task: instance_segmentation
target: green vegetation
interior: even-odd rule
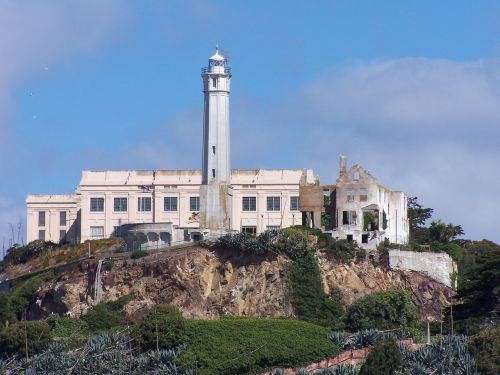
[[[87,324],[89,328],[92,332],[98,332],[111,329],[120,325],[124,318],[123,307],[134,297],[131,295],[126,295],[116,301],[101,303],[98,304],[83,317],[83,319]]]
[[[341,319],[343,312],[343,308],[339,298],[336,296],[330,297],[324,293],[319,267],[316,259],[312,254],[308,253],[306,255],[291,262],[286,270],[288,293],[296,314],[299,319],[336,329],[342,326]]]
[[[147,251],[143,250],[136,250],[132,252],[131,257],[133,259],[139,259],[149,255],[149,253]]]
[[[19,244],[16,244],[11,247],[7,249],[5,258],[0,262],[0,272],[2,272],[9,266],[19,264],[24,264],[30,259],[42,256],[50,251],[59,247],[60,246],[52,242],[46,242],[39,240],[35,240],[24,246],[20,246]]]
[[[376,344],[371,350],[365,362],[361,368],[359,375],[383,375],[394,374],[399,369],[402,364],[402,356],[395,341],[388,341]]]
[[[182,363],[193,361],[198,363],[200,375],[232,375],[252,373],[270,367],[283,367],[300,366],[316,360],[335,355],[339,352],[338,348],[327,339],[327,329],[305,322],[288,319],[227,318],[213,321],[193,320],[187,320],[188,344]]]
[[[54,336],[60,338],[66,337],[81,336],[87,336],[90,332],[86,321],[81,319],[68,317],[63,317],[52,315],[47,320],[47,322],[53,335]]]
[[[383,330],[388,329],[401,328],[410,331],[417,329],[418,318],[409,294],[407,291],[384,291],[372,293],[357,300],[347,309],[346,324],[351,331],[356,331],[364,329],[375,328]]]
[[[170,305],[158,305],[153,308],[142,320],[137,329],[137,335],[136,342],[141,348],[146,350],[157,349],[172,349],[184,343],[186,339],[185,330],[185,321],[179,309]]]
[[[497,375],[500,370],[500,327],[491,327],[483,330],[469,340],[467,347],[469,351],[474,357],[476,360],[477,368],[481,374],[488,375]]]
[[[348,241],[344,239],[339,240],[329,237],[323,247],[319,250],[326,254],[330,260],[333,260],[344,263],[349,263],[355,260],[360,261],[364,260],[366,257],[366,251],[360,247],[358,245],[355,241]]]
[[[12,324],[5,328],[0,333],[0,356],[5,355],[10,355],[18,353],[23,356],[35,354],[40,352],[45,349],[51,340],[51,334],[49,326],[46,322],[40,321],[24,321],[18,323]]]

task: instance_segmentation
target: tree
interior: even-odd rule
[[[138,330],[139,335],[135,342],[144,349],[170,349],[178,346],[186,341],[186,337],[185,320],[177,307],[169,305],[158,305],[153,308],[143,319],[139,325]]]
[[[430,219],[432,215],[434,210],[431,208],[425,208],[420,204],[418,202],[418,197],[408,197],[408,215],[410,234],[410,240],[420,243],[425,243],[428,239],[428,231],[425,225],[428,219]]]
[[[361,369],[360,375],[392,375],[402,366],[402,356],[396,342],[392,341],[377,343],[370,351],[369,355],[367,356],[366,360]]]
[[[457,237],[464,234],[463,228],[459,225],[456,226],[451,223],[447,224],[440,220],[436,221],[432,221],[429,228],[429,232],[431,240],[446,243],[451,241]]]
[[[477,367],[481,374],[488,375],[497,375],[500,368],[500,327],[493,327],[482,330],[478,335],[472,337],[469,341],[467,347],[469,351],[474,357],[476,360]]]
[[[0,355],[5,354],[10,355],[18,353],[24,356],[26,355],[26,348],[29,354],[34,354],[40,352],[47,347],[51,340],[51,335],[50,328],[46,322],[40,321],[25,321],[14,324],[11,324],[0,333]]]

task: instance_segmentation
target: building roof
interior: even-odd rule
[[[210,57],[209,60],[213,60],[222,61],[226,59],[221,55],[220,55],[218,46],[216,46],[216,50],[215,54]]]

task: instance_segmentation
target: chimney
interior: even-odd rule
[[[347,170],[347,156],[341,155],[340,155],[339,166],[339,177],[342,177],[346,174]]]

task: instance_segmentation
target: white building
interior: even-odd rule
[[[332,203],[333,229],[331,233],[334,238],[357,241],[365,249],[375,249],[378,244],[386,239],[393,243],[404,244],[408,242],[409,236],[409,226],[407,214],[407,197],[404,192],[396,191],[391,191],[377,182],[375,178],[361,166],[355,164],[347,171],[347,160],[346,156],[340,156],[339,177],[336,182]]]
[[[27,200],[27,240],[43,239],[53,241],[83,242],[88,239],[135,235],[134,241],[143,246],[159,246],[200,238],[210,234],[231,230],[258,233],[270,229],[302,224],[302,216],[299,210],[299,182],[310,184],[316,181],[312,170],[230,170],[229,96],[231,73],[228,62],[218,51],[209,59],[208,67],[202,70],[204,99],[203,150],[203,170],[141,170],[119,171],[83,171],[80,182],[74,195],[28,195]]]
[[[140,170],[118,171],[83,171],[80,183],[73,195],[28,195],[27,200],[27,242],[39,239],[56,242],[82,242],[86,240],[116,236],[125,237],[133,247],[156,247],[199,239],[233,230],[257,234],[267,230],[303,224],[320,226],[323,199],[318,180],[311,169],[283,170],[248,170],[230,169],[230,136],[229,103],[231,72],[227,59],[217,49],[202,72],[204,99],[202,170]],[[347,173],[344,165],[337,186],[336,210],[345,220],[337,221],[332,236],[353,239],[366,246],[374,246],[384,238],[389,238],[392,242],[405,243],[408,237],[405,194],[398,192],[391,192],[376,183],[375,179],[361,168],[356,166]],[[361,219],[368,210],[378,219],[376,229],[364,230]],[[385,230],[380,229],[385,217],[389,223]],[[299,211],[299,193],[303,211]],[[359,172],[358,180],[353,176]]]

